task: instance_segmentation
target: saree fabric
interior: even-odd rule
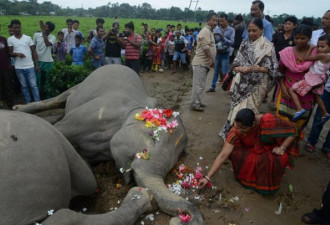
[[[241,109],[248,108],[254,111],[254,113],[259,114],[259,107],[267,94],[281,76],[281,75],[278,71],[278,63],[273,45],[272,43],[267,40],[263,35],[260,38],[253,42],[249,40],[243,42],[233,63],[233,67],[244,66],[252,66],[254,65],[268,68],[268,74],[253,72],[245,74],[236,73],[231,105],[231,109],[228,116],[227,121],[219,135],[224,139],[232,126],[237,113]]]
[[[295,55],[293,47],[287,47],[279,53],[281,58],[280,63],[280,72],[285,75],[284,80],[285,85],[288,89],[298,82],[304,79],[304,75],[308,72],[313,63],[312,61],[299,60],[297,56]],[[282,97],[281,89],[279,88],[277,96],[276,107],[276,115],[281,118],[285,120],[290,121],[296,112],[296,107],[292,100]],[[301,130],[307,123],[313,108],[314,104],[314,95],[311,91],[304,96],[298,95],[299,100],[303,108],[307,110],[307,111],[296,123]],[[316,51],[312,51],[312,55],[316,54]]]
[[[298,150],[296,142],[293,143],[282,156],[271,153],[275,147],[279,147],[287,137],[296,137],[298,133],[295,124],[282,120],[274,115],[272,114],[263,114],[260,120],[260,124],[255,126],[252,130],[247,133],[241,133],[236,125],[232,127],[226,140],[227,143],[234,145],[234,148],[229,158],[232,162],[233,169],[236,180],[243,186],[262,194],[271,194],[275,193],[279,190],[282,176],[283,176],[286,167],[294,168],[290,163],[289,156],[298,156]]]

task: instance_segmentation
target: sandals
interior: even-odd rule
[[[326,156],[329,160],[330,158],[330,153],[325,153]]]
[[[321,124],[324,125],[330,118],[330,114],[328,113],[327,115],[321,118]]]
[[[311,153],[314,153],[315,151],[315,147],[308,143],[306,143],[305,148],[305,150]]]
[[[307,224],[319,224],[319,220],[318,215],[314,212],[315,210],[313,212],[309,213],[305,213],[302,217],[301,219],[302,221],[303,222]]]
[[[307,111],[304,109],[300,111],[295,113],[292,119],[293,122],[295,122],[299,119],[306,114]]]

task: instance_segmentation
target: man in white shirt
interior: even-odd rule
[[[33,43],[36,47],[36,51],[38,56],[38,62],[40,70],[40,72],[36,74],[37,83],[40,93],[40,98],[42,99],[49,98],[51,97],[47,87],[46,86],[48,78],[49,80],[49,75],[52,68],[53,67],[52,48],[56,40],[55,36],[50,33],[55,29],[55,25],[53,23],[49,22],[43,23],[43,21],[40,21],[40,24],[41,32],[39,32],[35,33],[33,39]]]
[[[33,101],[40,101],[39,92],[36,81],[36,73],[34,72],[39,72],[38,57],[34,46],[31,37],[25,35],[21,33],[21,24],[19,20],[12,20],[11,22],[12,28],[14,35],[8,38],[8,42],[9,52],[10,56],[15,58],[15,70],[21,85],[22,92],[25,98],[26,103],[30,103],[32,100],[30,94],[30,88],[33,96]]]
[[[318,38],[323,35],[327,34],[330,35],[330,10],[328,10],[324,15],[322,18],[321,23],[322,29],[321,29],[314,31],[313,32],[312,37],[310,43],[315,46],[317,45]]]
[[[67,46],[67,52],[68,54],[70,50],[73,45],[75,45],[75,36],[79,33],[73,29],[73,21],[72,19],[68,19],[66,20],[67,28],[63,28],[62,31],[64,34],[64,42],[66,42]]]

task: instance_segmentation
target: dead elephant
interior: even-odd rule
[[[68,208],[71,198],[77,195],[90,195],[96,192],[96,182],[93,174],[84,160],[80,157],[72,146],[60,132],[47,122],[35,116],[19,112],[15,112],[0,110],[0,203],[0,225],[24,225],[42,221],[43,225],[88,225],[92,224],[105,225],[132,224],[144,213],[151,210],[151,197],[145,189],[140,188],[132,188],[118,210],[109,213],[97,215],[86,215],[69,210]],[[139,200],[135,200],[132,205],[132,195],[140,195]],[[47,218],[48,214],[52,210],[56,211],[51,217]]]
[[[135,72],[126,67],[118,65],[112,65],[99,68],[86,78],[83,82],[58,96],[45,101],[16,106],[18,110],[25,112],[32,113],[57,107],[65,103],[65,116],[54,125],[71,143],[85,160],[93,164],[113,158],[118,169],[131,169],[138,186],[147,187],[153,194],[161,210],[166,213],[175,216],[179,207],[184,212],[190,214],[192,218],[189,224],[199,225],[203,223],[202,216],[194,205],[182,198],[171,193],[164,184],[164,179],[166,175],[176,164],[180,155],[187,143],[187,136],[180,118],[175,118],[179,124],[172,134],[163,132],[158,142],[149,137],[150,129],[146,127],[144,123],[135,119],[135,114],[146,108],[156,108],[156,100],[147,95],[142,82]],[[133,157],[145,149],[150,153],[150,160],[140,160]],[[124,178],[127,183],[130,179],[130,173],[125,173]]]

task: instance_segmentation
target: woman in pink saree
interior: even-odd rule
[[[279,68],[281,73],[285,75],[280,81],[280,88],[278,92],[276,104],[276,115],[284,120],[291,121],[293,117],[297,110],[295,105],[292,100],[289,94],[289,88],[295,83],[303,79],[305,74],[309,71],[309,69],[313,63],[312,61],[305,61],[304,59],[306,55],[311,47],[309,43],[312,33],[312,29],[305,25],[301,25],[296,31],[294,37],[295,46],[286,48],[280,52],[280,59],[281,57]],[[303,108],[307,111],[296,123],[301,130],[306,124],[312,111],[314,104],[314,96],[311,91],[304,96],[298,96],[301,104]],[[313,51],[312,55],[317,52]]]

